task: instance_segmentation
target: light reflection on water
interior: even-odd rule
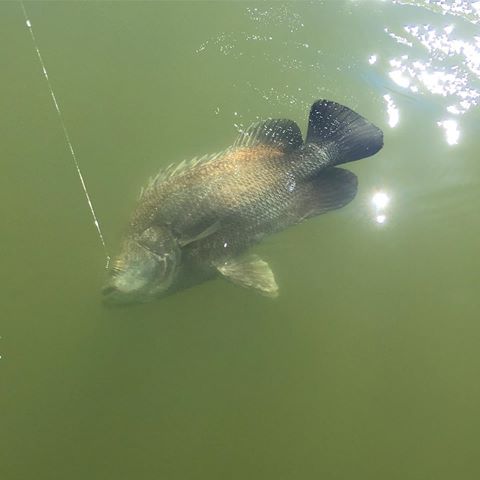
[[[377,224],[383,224],[387,221],[387,216],[386,212],[391,200],[390,195],[386,191],[380,190],[375,192],[372,196],[371,201],[373,206],[374,212],[374,218]]]
[[[383,97],[386,102],[387,106],[388,123],[391,128],[393,128],[398,125],[400,115],[399,114],[399,110],[397,106],[395,104],[390,94],[387,94]]]
[[[458,118],[480,104],[480,33],[465,34],[465,30],[472,31],[472,25],[480,22],[480,2],[432,0],[392,0],[378,3],[393,6],[395,12],[410,6],[412,15],[407,15],[403,25],[392,22],[380,26],[386,38],[379,46],[379,51],[366,52],[367,69],[381,89],[388,88],[388,92],[382,92],[388,124],[393,129],[400,122],[400,99],[395,95],[403,93],[435,109],[434,124],[444,132],[444,138],[449,145],[456,145],[460,140],[461,123]],[[296,71],[300,74],[313,75],[319,82],[307,89],[313,98],[325,96],[320,86],[329,62],[335,64],[325,46],[308,41],[304,20],[292,4],[272,7],[247,7],[245,14],[251,23],[252,31],[224,32],[205,40],[195,52],[201,54],[212,47],[224,55],[240,61],[260,55],[263,61],[280,70],[278,75],[290,74]],[[268,87],[247,82],[247,86],[269,104],[277,103],[287,108],[307,110],[310,105],[303,100],[307,93],[297,89],[294,83],[286,85],[281,92],[276,86]],[[347,73],[351,69],[355,70],[356,59],[344,59],[345,65],[338,61],[334,72]],[[417,23],[415,19],[426,10],[433,12],[438,19],[429,23]],[[244,128],[242,114],[238,114],[233,123],[237,130]],[[280,57],[275,47],[279,43],[284,46],[284,52]],[[394,54],[386,52],[393,41],[395,45]],[[361,8],[361,2],[352,2],[356,8]],[[302,54],[292,54],[292,50],[302,50]],[[260,45],[262,49],[253,51],[252,47]]]
[[[458,117],[464,114],[480,103],[480,34],[465,38],[457,31],[456,25],[451,22],[451,15],[460,16],[472,23],[478,23],[480,19],[480,2],[457,1],[453,2],[427,0],[423,2],[395,1],[398,5],[411,5],[432,10],[447,16],[448,23],[444,26],[425,24],[405,24],[400,30],[385,26],[384,31],[387,36],[395,41],[402,54],[384,60],[381,66],[395,86],[417,96],[434,95],[444,114],[436,120],[436,125],[443,129],[446,142],[450,145],[458,144],[461,138]],[[388,94],[383,97],[386,103],[389,126],[393,128],[398,124],[400,113],[394,102],[394,96]],[[371,54],[368,58],[368,63],[374,68],[378,68],[380,58],[379,54]]]
[[[458,143],[460,136],[460,132],[458,129],[458,124],[456,120],[451,119],[437,122],[437,125],[444,128],[446,137],[446,140],[449,145],[454,145]]]
[[[393,3],[401,5],[412,5],[425,8],[434,12],[443,14],[444,15],[448,14],[454,16],[460,16],[464,19],[469,21],[474,24],[479,23],[480,21],[480,1],[464,0],[456,0],[452,1],[444,0],[393,0]]]

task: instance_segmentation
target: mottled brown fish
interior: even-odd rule
[[[257,256],[247,254],[248,249],[266,236],[309,218],[346,205],[356,196],[357,180],[355,174],[335,166],[373,155],[383,147],[383,135],[381,130],[350,109],[331,101],[319,100],[311,107],[305,143],[296,122],[283,119],[272,119],[254,124],[238,137],[233,146],[218,154],[205,156],[160,172],[144,189],[127,229],[119,254],[113,262],[103,294],[108,303],[144,302],[222,275],[238,285],[253,288],[268,296],[277,296],[278,289],[274,276],[268,264]]]

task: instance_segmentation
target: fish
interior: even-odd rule
[[[268,297],[277,297],[279,290],[273,271],[268,263],[249,249],[269,236],[308,219],[345,206],[356,197],[358,183],[356,174],[337,166],[374,155],[383,147],[383,131],[348,107],[329,100],[317,100],[311,107],[305,141],[297,124],[289,119],[269,119],[255,123],[241,133],[231,146],[219,153],[207,155],[167,167],[151,178],[143,189],[120,243],[120,248],[109,269],[107,280],[102,290],[104,302],[110,305],[147,302],[199,284],[217,277],[222,277],[240,286],[255,290]]]

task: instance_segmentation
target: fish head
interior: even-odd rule
[[[167,291],[174,281],[180,259],[180,250],[173,236],[168,230],[160,227],[149,227],[139,234],[130,234],[124,240],[119,253],[115,258],[109,271],[108,280],[102,291],[105,303],[110,304],[120,304],[146,302],[160,296]]]

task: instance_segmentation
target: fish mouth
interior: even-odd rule
[[[104,297],[113,294],[114,292],[118,292],[118,290],[116,287],[109,285],[102,288],[101,293]]]
[[[142,297],[137,294],[133,293],[127,293],[113,285],[105,285],[101,290],[102,300],[101,298],[103,304],[108,307],[118,307],[140,305],[147,302],[147,299]]]
[[[103,304],[110,307],[113,306],[121,306],[129,304],[134,304],[135,302],[129,295],[125,295],[121,290],[116,287],[112,285],[106,285],[101,289],[102,301]]]

